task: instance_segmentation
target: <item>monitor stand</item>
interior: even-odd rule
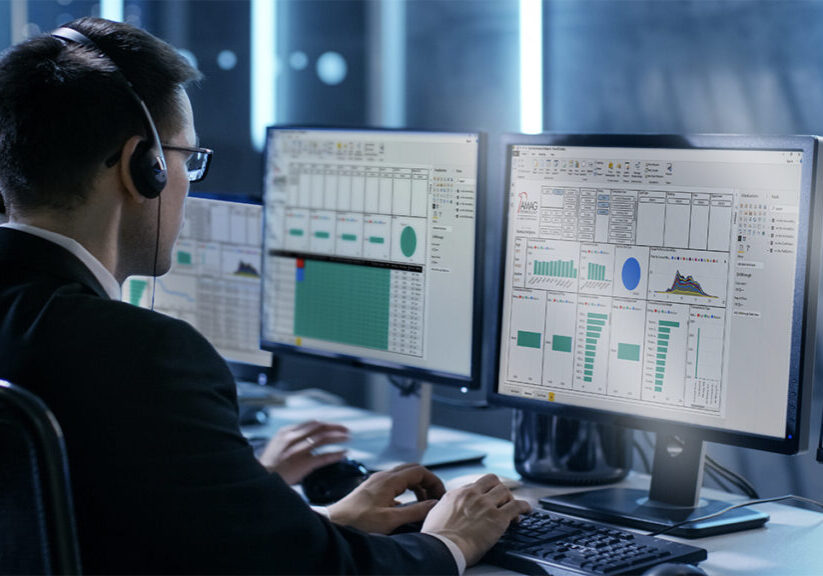
[[[384,439],[367,447],[356,440],[352,443],[352,447],[369,452],[374,456],[359,458],[370,470],[385,470],[400,464],[412,462],[421,464],[430,468],[447,465],[479,461],[485,457],[485,453],[450,443],[429,443],[428,438],[431,410],[431,384],[405,379],[401,387],[391,386],[390,413],[392,424],[388,446]]]
[[[672,435],[658,434],[656,444],[650,490],[609,488],[542,498],[539,502],[544,508],[581,517],[653,531],[662,530],[681,522],[715,513],[730,505],[729,502],[700,498],[700,491],[702,483],[705,448],[702,439]],[[767,514],[747,508],[739,508],[731,511],[719,517],[689,524],[667,531],[668,534],[689,538],[696,538],[760,527],[770,518]]]

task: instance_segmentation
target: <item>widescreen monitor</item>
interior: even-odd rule
[[[480,133],[465,133],[293,127],[270,127],[265,156],[264,195],[265,215],[264,230],[262,347],[278,352],[329,360],[427,382],[475,387],[479,381],[482,292],[482,204],[479,197],[483,147]]]
[[[650,528],[697,516],[714,509],[699,498],[705,440],[785,453],[798,452],[807,440],[807,411],[811,390],[819,258],[819,207],[813,202],[818,146],[814,137],[651,136],[510,135],[501,149],[505,163],[505,262],[501,293],[499,373],[491,401],[532,410],[604,421],[659,432],[650,494],[597,491],[582,496],[543,502],[546,506]],[[750,516],[689,526],[681,532],[690,535],[751,527],[768,519],[753,511]]]
[[[186,199],[183,225],[173,251],[171,271],[155,280],[145,277],[131,276],[123,285],[122,297],[124,301],[160,312],[188,322],[206,337],[237,374],[256,371],[262,374],[272,366],[272,354],[260,348],[260,312],[262,252],[262,206],[259,200],[232,196],[191,196]]]

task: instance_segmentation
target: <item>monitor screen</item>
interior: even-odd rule
[[[265,214],[262,345],[269,349],[335,359],[437,382],[456,382],[471,386],[477,381],[480,291],[478,176],[481,150],[479,134],[274,127],[268,132],[264,189]]]
[[[186,199],[184,222],[173,252],[171,270],[153,283],[151,278],[133,276],[124,283],[122,297],[124,301],[147,308],[151,307],[154,295],[154,310],[188,322],[204,335],[226,361],[268,368],[272,363],[271,353],[260,349],[260,314],[262,231],[262,207],[258,201],[230,196],[220,198],[191,196]]]
[[[507,147],[507,214],[498,378],[495,398],[505,403],[550,411],[559,406],[584,416],[609,415],[632,427],[679,427],[702,430],[705,438],[786,452],[798,451],[806,317],[808,279],[814,143],[813,138],[543,136],[513,138]]]

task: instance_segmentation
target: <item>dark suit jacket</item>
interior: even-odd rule
[[[276,475],[268,475],[239,431],[234,382],[223,360],[208,342],[187,323],[110,299],[88,269],[68,251],[50,242],[19,231],[0,228],[0,376],[25,387],[41,397],[55,414],[65,433],[84,571],[112,573],[352,573],[454,573],[457,568],[447,548],[434,537],[418,534],[379,536],[337,526],[315,513]]]

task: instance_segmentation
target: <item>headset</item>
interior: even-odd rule
[[[130,160],[129,168],[131,176],[136,188],[141,195],[150,199],[157,198],[165,187],[167,180],[167,169],[164,155],[156,126],[145,103],[140,97],[129,80],[124,75],[115,61],[111,57],[89,38],[76,30],[66,27],[61,27],[51,33],[51,36],[65,43],[74,43],[97,51],[114,65],[114,75],[120,77],[140,108],[148,134],[148,140],[141,141],[136,148]]]

